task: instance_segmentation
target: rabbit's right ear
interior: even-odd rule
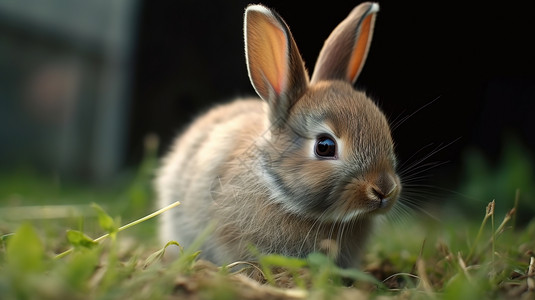
[[[367,2],[361,4],[354,8],[347,18],[342,21],[334,30],[325,42],[317,61],[311,81],[315,83],[322,80],[344,80],[353,84],[356,80],[365,62],[371,41],[373,32],[376,14],[379,10],[379,4]]]
[[[252,5],[247,7],[245,14],[244,29],[246,59],[249,76],[253,86],[260,97],[269,104],[271,122],[276,123],[285,119],[291,106],[302,96],[308,86],[309,78],[294,40],[286,24],[277,13],[261,5]]]

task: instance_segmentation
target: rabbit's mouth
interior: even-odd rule
[[[398,199],[401,191],[401,186],[399,178],[395,173],[383,173],[375,178],[375,180],[367,180],[353,179],[345,186],[338,200],[329,208],[329,212],[323,215],[327,221],[349,222],[355,219],[368,217],[374,215],[387,213]]]

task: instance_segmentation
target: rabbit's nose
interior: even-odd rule
[[[380,174],[375,181],[371,186],[371,191],[376,198],[382,201],[393,197],[397,194],[398,190],[398,184],[395,175],[390,174],[385,172]]]

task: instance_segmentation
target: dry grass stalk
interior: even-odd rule
[[[534,290],[535,292],[535,257],[531,257],[527,275],[527,282],[528,290],[533,292]]]

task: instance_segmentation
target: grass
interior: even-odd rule
[[[403,221],[381,223],[368,246],[362,271],[340,269],[326,256],[315,253],[304,259],[272,255],[258,255],[258,263],[236,262],[227,266],[217,266],[197,258],[198,246],[183,250],[175,240],[161,246],[155,237],[155,220],[151,214],[153,199],[150,186],[150,174],[155,165],[155,157],[152,151],[137,172],[127,175],[112,188],[99,188],[62,182],[53,176],[44,178],[30,171],[0,175],[0,294],[2,299],[313,299],[350,299],[368,297],[443,299],[475,299],[490,298],[533,299],[535,295],[535,220],[516,225],[516,212],[525,208],[520,192],[511,196],[513,205],[507,213],[497,213],[498,201],[481,206],[478,213],[466,218],[451,213],[441,216],[439,221],[416,215]],[[180,254],[176,260],[164,260],[164,252],[171,248],[179,248]],[[355,283],[349,288],[343,285],[348,280]]]

